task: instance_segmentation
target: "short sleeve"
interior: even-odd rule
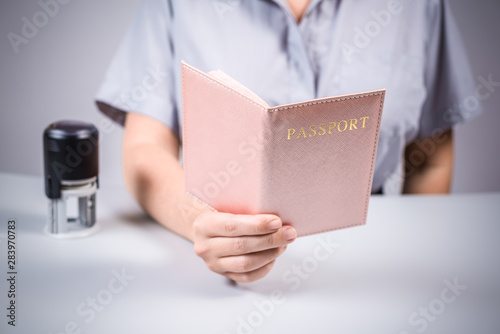
[[[96,103],[100,111],[118,123],[124,125],[126,112],[135,112],[149,116],[165,124],[179,136],[177,108],[175,100],[175,88],[172,67],[173,59],[170,34],[171,15],[167,0],[143,0],[137,12],[135,17],[109,67],[96,97]]]
[[[428,10],[428,29],[427,52],[425,82],[427,93],[427,97],[422,110],[418,139],[426,138],[441,130],[445,130],[474,117],[483,111],[479,100],[475,95],[474,80],[464,46],[454,19],[446,0],[430,0]]]

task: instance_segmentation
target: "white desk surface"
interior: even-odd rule
[[[270,274],[258,282],[233,286],[221,276],[211,273],[194,253],[190,243],[176,236],[144,216],[123,188],[102,186],[98,193],[98,219],[101,230],[91,237],[77,240],[56,240],[44,235],[47,211],[42,179],[10,174],[0,174],[0,258],[3,277],[7,277],[7,220],[15,218],[17,222],[17,273],[16,327],[7,326],[7,279],[2,279],[0,285],[1,333],[268,333],[439,333],[500,334],[500,193],[433,196],[372,197],[367,225],[298,239],[279,259]],[[330,255],[321,245],[321,241],[337,244]],[[130,278],[121,283],[113,277],[123,270]],[[461,285],[454,291],[446,287],[451,284]],[[291,270],[300,267],[300,274]],[[272,298],[281,292],[281,298]]]

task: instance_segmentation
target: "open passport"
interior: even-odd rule
[[[182,61],[183,145],[186,192],[217,211],[239,214],[251,214],[270,213],[278,215],[283,221],[296,229],[298,236],[302,236],[365,224],[371,190],[385,90],[324,98],[271,107],[257,95],[221,71],[205,73]]]

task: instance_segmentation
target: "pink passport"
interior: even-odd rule
[[[217,211],[239,214],[271,213],[280,216],[284,223],[292,225],[301,236],[365,224],[368,210],[385,90],[376,91],[318,99],[273,107],[269,106],[255,94],[221,71],[205,73],[187,64],[182,62],[183,140],[185,186],[188,193]]]

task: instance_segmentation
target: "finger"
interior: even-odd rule
[[[275,232],[262,235],[235,237],[215,237],[208,240],[208,244],[211,249],[215,250],[214,255],[217,256],[231,256],[257,252],[282,246],[292,242],[296,239],[297,234],[294,228],[290,226],[285,226]]]
[[[272,261],[264,266],[253,271],[244,273],[226,273],[223,275],[237,282],[242,283],[248,283],[253,282],[262,278],[268,274],[272,268],[274,264],[275,261]]]
[[[280,218],[274,215],[267,214],[255,215],[238,215],[216,212],[217,213],[212,212],[212,213],[205,215],[197,228],[202,229],[203,234],[210,237],[223,236],[231,237],[233,236],[256,235],[268,234],[279,229],[282,225]]]
[[[220,258],[215,261],[213,270],[220,273],[232,272],[233,273],[241,273],[250,272],[264,266],[269,263],[273,261],[285,251],[285,246],[279,247],[254,253],[236,256],[232,256],[224,257]]]

